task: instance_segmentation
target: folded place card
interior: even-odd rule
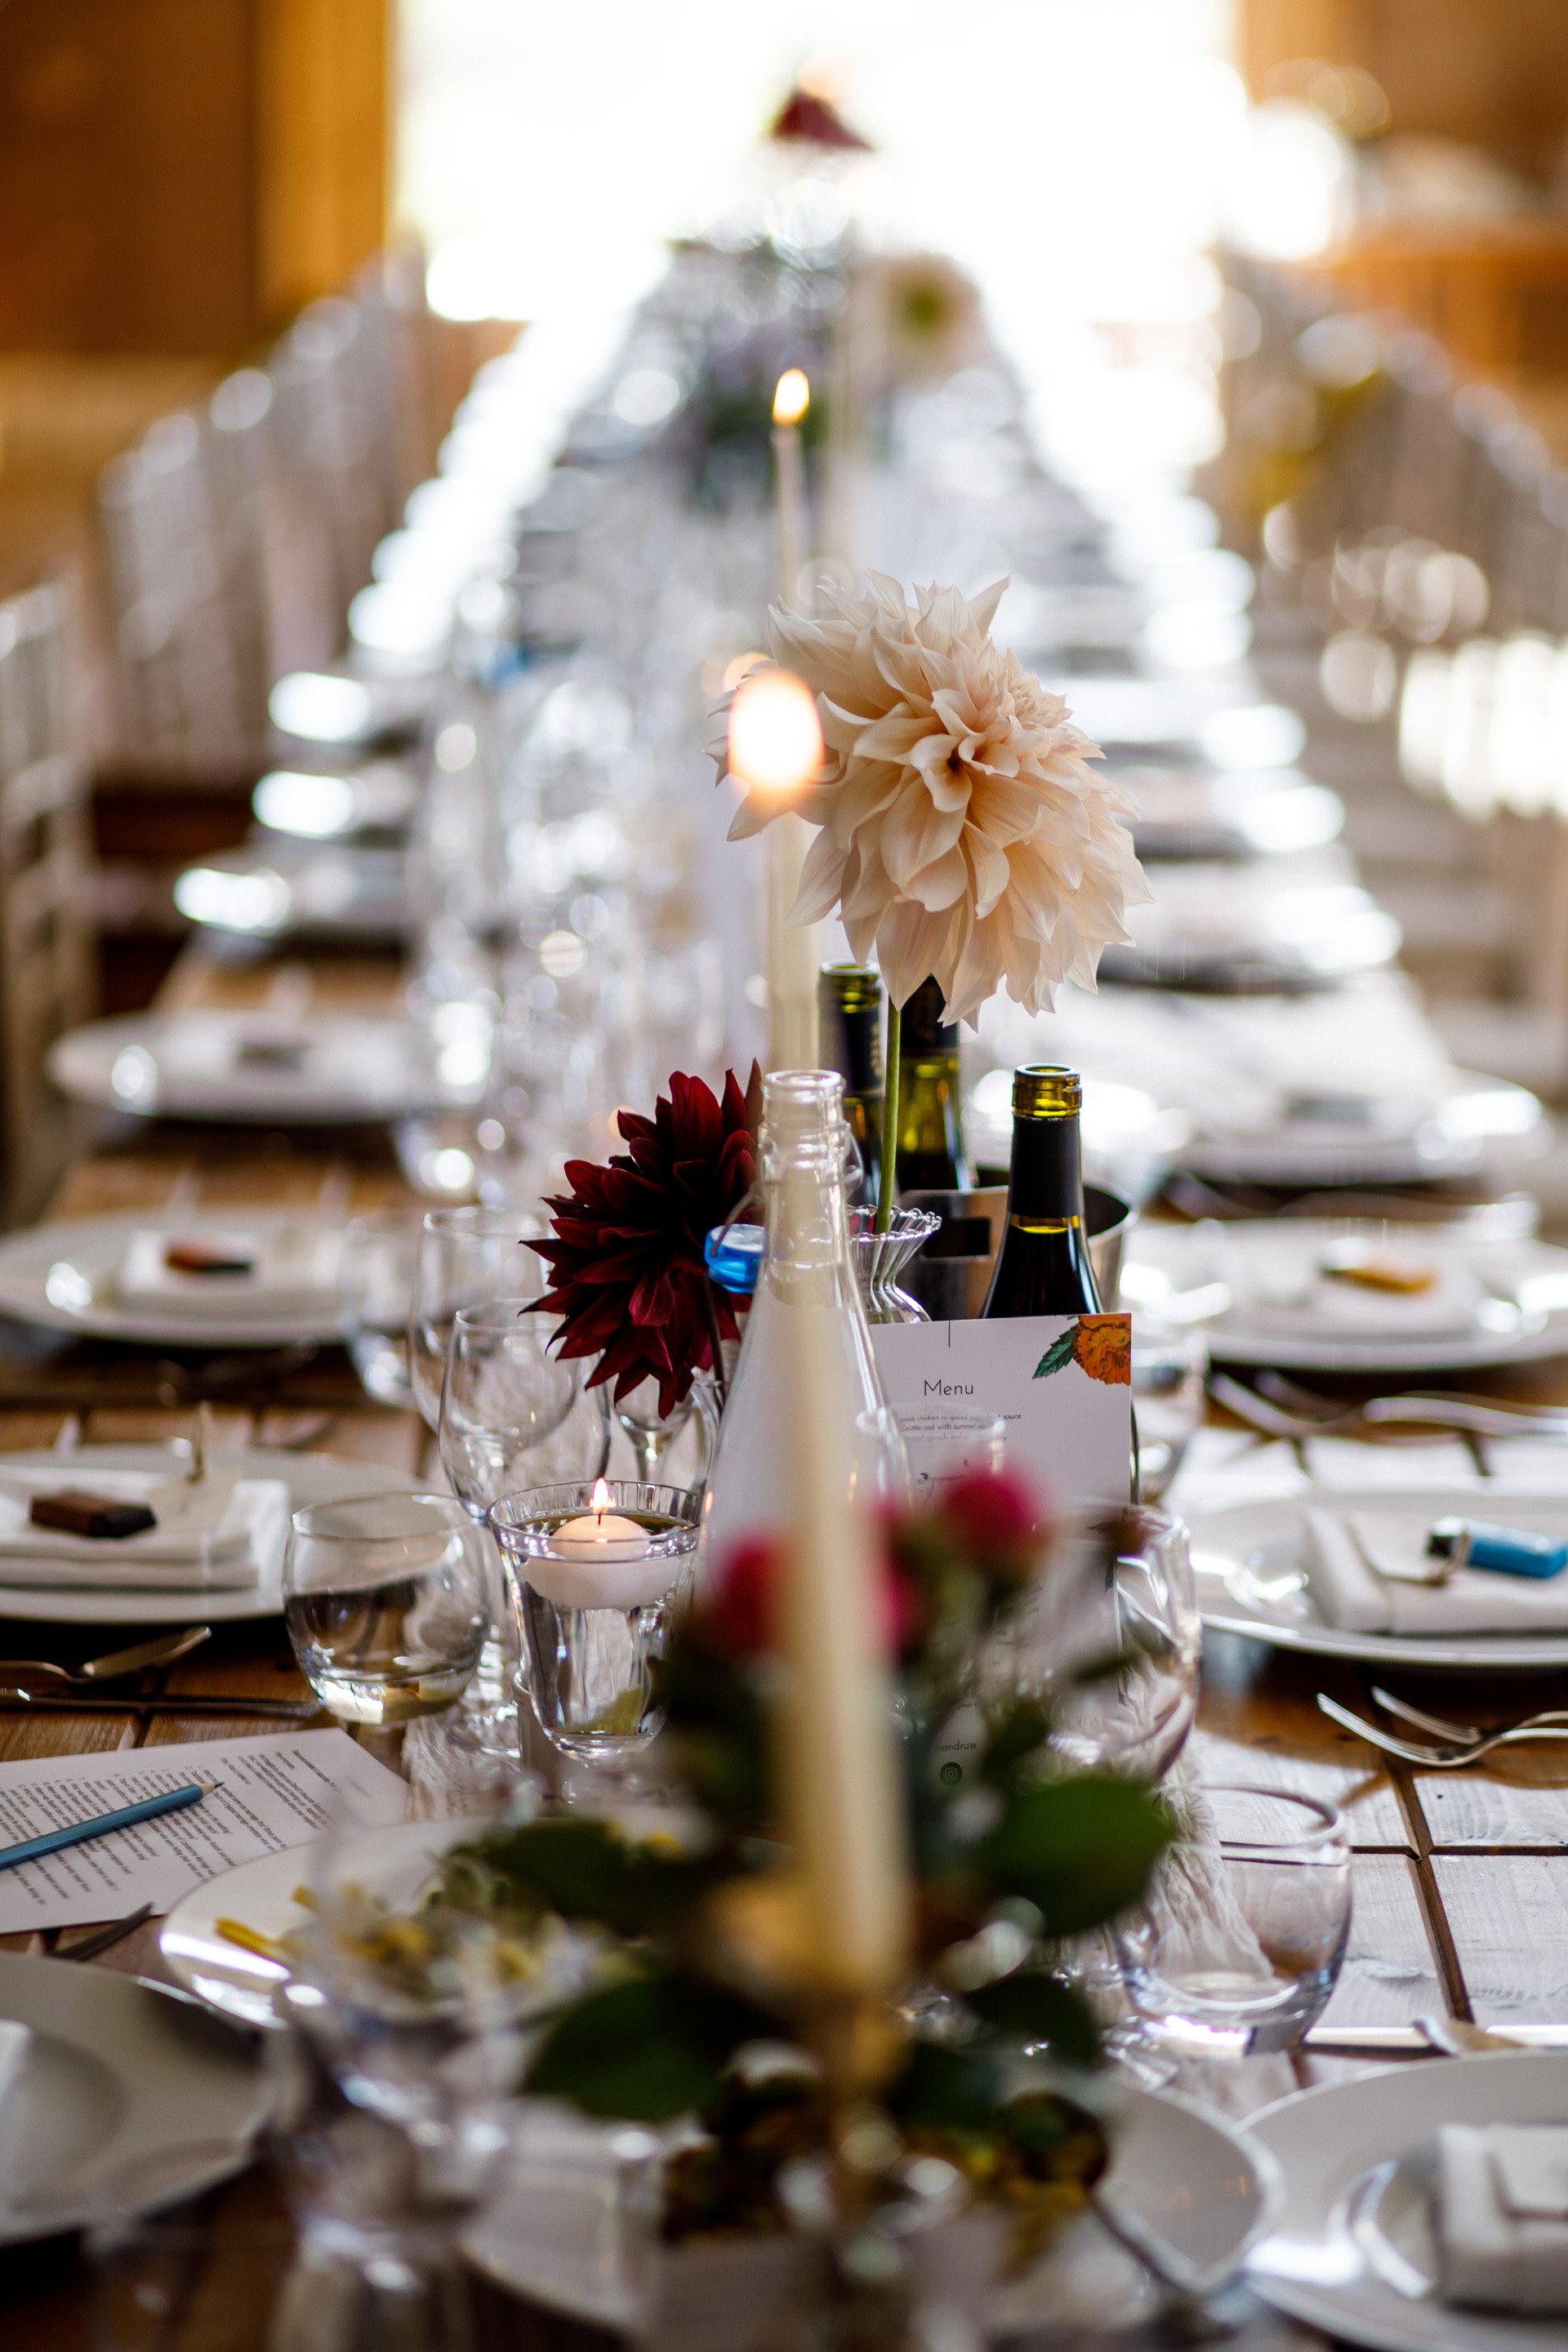
[[[997,1415],[1005,1424],[1005,1462],[1061,1503],[1080,1500],[1126,1501],[1130,1498],[1131,1431],[1131,1317],[1123,1313],[1088,1316],[998,1318],[872,1326],[871,1336],[886,1401],[904,1417],[918,1411],[917,1435],[906,1433],[918,1487],[973,1449],[977,1413]]]

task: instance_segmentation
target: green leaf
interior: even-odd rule
[[[640,1936],[680,1910],[724,1873],[713,1856],[687,1854],[631,1843],[604,1821],[556,1819],[526,1824],[478,1842],[474,1849],[496,1873],[531,1888],[564,1917],[595,1921],[624,1936]]]
[[[1048,2044],[1066,2063],[1087,2066],[1099,2063],[1100,2036],[1091,2011],[1080,1997],[1058,1979],[1030,1971],[1012,1975],[964,1995],[967,2007],[993,2033],[1017,2044]]]
[[[657,2123],[702,2109],[717,2095],[725,2066],[744,2042],[778,2034],[778,2024],[752,2005],[722,1990],[671,1974],[645,1975],[589,1994],[556,2019],[536,2052],[526,2078],[527,2088],[537,2095],[559,2097],[597,2116]]]
[[[1073,1362],[1077,1324],[1076,1319],[1049,1347],[1037,1364],[1032,1377],[1037,1380],[1053,1375]]]
[[[1004,1784],[1013,1778],[1018,1766],[1034,1758],[1049,1735],[1050,1718],[1047,1709],[1033,1699],[1016,1699],[993,1722],[981,1764],[982,1778],[994,1784]]]
[[[889,2105],[895,2120],[905,2126],[921,2125],[963,2132],[984,2132],[992,2123],[1000,2097],[1003,2075],[996,2059],[979,2052],[955,2050],[931,2042],[916,2042],[911,2045],[905,2068],[889,2094]]]
[[[1124,1910],[1142,1897],[1155,1863],[1173,1837],[1173,1823],[1164,1810],[1143,1788],[1111,1775],[1089,1775],[1032,1785],[1012,1792],[1002,1821],[975,1851],[975,1861],[1002,1891],[1023,1895],[1039,1908],[1052,1935],[1081,1933]]]

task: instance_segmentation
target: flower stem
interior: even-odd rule
[[[887,1003],[882,1148],[879,1191],[873,1230],[880,1234],[889,1232],[895,1202],[900,1110],[900,1066],[901,1008],[889,997]]]

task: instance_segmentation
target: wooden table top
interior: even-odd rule
[[[1329,2018],[1339,2024],[1394,2022],[1433,2011],[1477,2020],[1568,2018],[1568,1816],[1562,1751],[1548,1747],[1499,1754],[1462,1775],[1432,1776],[1383,1759],[1316,1711],[1321,1688],[1365,1713],[1369,1676],[1353,1667],[1288,1656],[1235,1637],[1208,1637],[1201,1716],[1189,1753],[1203,1778],[1258,1780],[1329,1798],[1345,1810],[1353,1836],[1355,1909],[1351,1948]],[[64,1181],[51,1215],[218,1202],[328,1202],[342,1212],[409,1197],[384,1135],[297,1136],[111,1122]],[[86,1442],[169,1440],[190,1427],[189,1395],[174,1399],[152,1353],[73,1345],[31,1364],[0,1357],[0,1450],[53,1444],[70,1416]],[[271,1386],[234,1376],[214,1406],[218,1442],[313,1448],[420,1475],[433,1471],[426,1433],[414,1416],[368,1404],[340,1351],[326,1349]],[[190,1717],[163,1705],[122,1717],[0,1714],[0,1758],[20,1758],[268,1733],[256,1718]],[[89,2342],[85,2268],[72,2242],[8,2252],[0,2267],[0,2304],[13,2344],[73,2352]],[[195,1689],[258,1696],[308,1696],[278,1620],[221,1628],[193,1657],[151,1679],[161,1702]],[[1568,1676],[1555,1674],[1499,1685],[1384,1675],[1415,1703],[1481,1717],[1568,1699]],[[1202,2092],[1243,2114],[1295,2087],[1358,2072],[1357,2061],[1258,2059],[1206,2074]],[[258,1003],[278,981],[277,965],[222,963],[200,949],[187,951],[163,999],[182,1003]],[[335,958],[306,967],[317,1002],[384,1003],[396,971],[385,961]],[[0,1626],[0,1646],[70,1660],[104,1644],[92,1630]],[[91,1963],[154,1978],[162,1974],[151,1926]],[[274,2206],[258,2170],[221,2197],[213,2226]],[[1321,2341],[1259,2312],[1237,2340],[1258,2349]],[[178,2338],[182,2352],[230,2352],[222,2326]],[[1532,1379],[1534,1392],[1568,1395],[1567,1361]],[[0,1938],[0,1948],[49,1950],[57,1938]],[[514,2343],[522,2314],[515,2305],[496,2325]]]

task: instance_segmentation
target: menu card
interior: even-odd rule
[[[978,1416],[999,1416],[1005,1424],[1005,1462],[1059,1505],[1082,1499],[1124,1502],[1130,1499],[1131,1436],[1131,1317],[1125,1313],[1060,1318],[1016,1318],[872,1326],[871,1336],[886,1401],[900,1409],[918,1500],[951,1468],[974,1466]]]
[[[201,1802],[0,1872],[0,1934],[108,1921],[150,1902],[165,1912],[195,1885],[245,1862],[319,1838],[337,1817],[369,1827],[403,1820],[407,1801],[406,1783],[337,1728],[0,1763],[0,1845],[17,1843],[52,1829],[121,1809],[196,1780],[216,1784]]]

